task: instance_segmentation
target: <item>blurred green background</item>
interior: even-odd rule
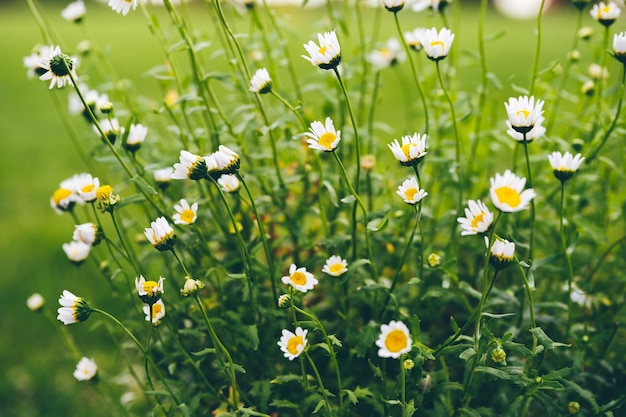
[[[0,153],[0,309],[0,417],[53,416],[109,416],[114,413],[99,397],[93,385],[78,382],[71,376],[76,362],[66,351],[58,334],[59,323],[53,323],[43,315],[29,312],[24,301],[35,291],[45,297],[50,316],[56,317],[57,300],[62,289],[70,289],[77,294],[89,294],[97,304],[105,306],[110,302],[93,265],[89,262],[79,268],[72,266],[65,256],[60,245],[71,240],[73,222],[70,216],[59,216],[50,208],[49,199],[61,180],[88,169],[71,143],[55,108],[58,103],[67,104],[67,91],[48,91],[46,84],[36,79],[28,80],[21,60],[43,38],[25,2],[0,3],[0,54],[3,60],[0,82],[0,135],[4,149]],[[162,53],[156,41],[150,34],[143,15],[138,11],[122,18],[100,3],[86,2],[88,7],[87,23],[89,30],[110,55],[119,77],[131,79],[140,94],[159,98],[156,83],[144,75],[147,70],[161,62]],[[488,65],[505,86],[489,97],[497,103],[514,94],[512,84],[527,85],[535,44],[535,21],[513,21],[490,11],[486,31],[487,35],[507,31],[488,45]],[[575,10],[569,8],[546,13],[544,20],[544,41],[542,47],[542,68],[555,60],[564,60],[572,39],[575,21]],[[299,59],[301,45],[317,31],[328,30],[323,10],[303,12],[293,7],[277,12],[281,16],[289,16],[290,31],[296,32],[291,49],[299,70],[311,71],[309,64]],[[108,356],[118,354],[110,348],[111,340],[92,323],[68,328],[85,354],[95,358],[104,372]],[[59,14],[66,3],[45,1],[44,12],[63,50],[72,51],[83,35],[79,28],[62,20]],[[472,55],[465,52],[476,50],[477,8],[465,8],[463,14],[451,15],[455,27],[460,27],[454,47],[460,60]],[[403,117],[397,110],[402,80],[393,72],[384,73],[384,96],[378,111],[379,118],[392,126]],[[469,58],[460,75],[465,90],[473,91],[478,83],[478,66]],[[439,20],[408,12],[400,17],[407,30],[416,26],[441,25]],[[203,7],[198,6],[196,27],[206,31],[210,22]],[[391,20],[385,18],[381,31],[381,41],[396,33]],[[247,30],[245,21],[238,26],[241,31]],[[620,31],[624,24],[618,21],[615,30]],[[366,17],[371,20],[373,12],[367,10]],[[51,94],[58,95],[58,101],[53,100]]]

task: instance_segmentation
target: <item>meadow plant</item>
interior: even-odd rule
[[[279,9],[263,1],[154,2],[109,0],[106,17],[121,32],[127,15],[141,13],[162,49],[162,64],[148,72],[163,95],[145,98],[124,88],[87,30],[83,33],[94,49],[89,54],[65,48],[34,0],[27,1],[44,38],[23,61],[29,77],[43,80],[42,89],[70,104],[58,108],[85,163],[72,178],[50,178],[51,206],[66,222],[73,241],[62,246],[70,262],[85,276],[96,270],[102,277],[88,285],[107,301],[99,308],[87,296],[73,295],[75,282],[60,282],[57,324],[68,352],[67,377],[98,386],[111,415],[202,416],[449,416],[624,415],[626,376],[624,318],[626,253],[622,106],[626,64],[626,32],[613,32],[622,10],[617,3],[563,2],[576,17],[561,40],[563,54],[541,68],[541,9],[524,43],[536,37],[535,55],[504,82],[488,69],[487,0],[480,1],[478,20],[470,25],[478,39],[477,50],[455,50],[463,39],[459,31],[461,2],[384,0],[365,12],[363,4],[326,2],[324,30],[291,27]],[[69,325],[111,333],[118,356],[106,359],[101,348],[74,339]],[[105,7],[77,0],[60,11],[67,24],[88,25],[90,7]],[[391,125],[379,105],[384,94],[411,104],[392,111],[407,114],[405,125]],[[366,32],[364,14],[370,14],[400,38],[381,39],[378,27]],[[404,70],[403,92],[388,90],[386,74]],[[38,293],[26,302],[33,312],[52,308]],[[478,70],[477,84],[461,76],[468,65]],[[516,84],[526,74],[529,86]],[[510,49],[523,40],[510,38]],[[247,22],[250,32],[236,31]],[[595,77],[586,71],[595,63]]]

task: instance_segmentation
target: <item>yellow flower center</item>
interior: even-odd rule
[[[482,212],[481,213],[474,217],[471,223],[471,227],[476,228],[481,221],[483,220],[485,212]]]
[[[159,314],[161,314],[163,311],[163,307],[160,303],[156,303],[152,305],[152,318],[153,320],[157,318]]]
[[[601,18],[603,14],[608,13],[609,13],[610,9],[608,5],[598,9],[598,16],[599,20]]]
[[[333,273],[340,273],[343,271],[344,267],[344,265],[340,263],[336,263],[332,265],[331,265],[329,269],[330,272]]]
[[[287,350],[293,355],[295,355],[299,353],[298,347],[304,344],[303,339],[301,336],[293,336],[287,343]]]
[[[90,370],[88,368],[84,368],[83,370],[83,374],[86,376],[88,376],[90,374]]]
[[[302,285],[306,284],[307,281],[306,276],[304,273],[299,271],[295,271],[290,277],[292,282],[297,285]]]
[[[159,292],[160,291],[160,287],[159,287],[157,282],[153,281],[145,281],[143,285],[143,289],[146,293],[150,294],[154,294]]]
[[[499,201],[502,203],[508,204],[510,207],[514,208],[520,205],[521,201],[521,198],[519,193],[513,189],[509,187],[505,186],[506,187],[501,187],[495,190],[496,195]]]
[[[55,205],[59,205],[61,201],[62,201],[70,197],[72,193],[69,189],[59,188],[53,193],[53,197],[52,197],[55,204]]]
[[[387,349],[391,352],[398,352],[406,348],[408,340],[407,335],[403,331],[398,329],[394,329],[388,334],[385,340],[385,345]]]
[[[325,46],[321,46],[318,51],[322,55],[326,53],[327,49],[327,47]]]
[[[85,186],[80,190],[84,193],[88,193],[92,191],[93,191],[94,187],[95,187],[94,184],[90,184]]]
[[[181,220],[185,222],[186,223],[192,223],[195,217],[195,213],[190,209],[186,209],[188,210],[185,210],[180,214]]]
[[[520,110],[516,112],[516,115],[519,117],[520,114],[523,114],[524,119],[527,119],[529,116],[530,112],[527,110]]]
[[[99,187],[96,191],[96,197],[97,199],[102,201],[107,199],[111,196],[113,191],[112,187],[108,185],[106,185]]]
[[[332,144],[335,140],[337,137],[334,133],[330,132],[326,132],[319,137],[318,143],[328,150],[332,149]]]
[[[414,144],[409,143],[404,145],[401,148],[402,151],[407,158],[408,159],[410,159],[410,150],[413,145]]]
[[[415,195],[417,194],[419,190],[413,187],[412,187],[404,191],[404,193],[408,200],[413,200]]]
[[[387,48],[381,48],[380,52],[383,57],[386,57],[390,55],[390,50]]]
[[[436,41],[432,41],[430,44],[431,47],[439,46],[441,47],[441,51],[443,54],[445,47],[445,45],[443,41],[438,40]]]

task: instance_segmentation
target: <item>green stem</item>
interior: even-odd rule
[[[306,350],[304,354],[312,368],[320,388],[320,390],[324,399],[324,403],[329,417],[331,417],[334,415],[332,410],[328,396],[324,387],[323,381],[317,368],[314,362]]]
[[[257,104],[257,107],[262,116],[263,122],[267,128],[271,146],[272,152],[272,158],[275,171],[281,190],[284,194],[287,188],[283,179],[279,164],[278,153],[276,145],[276,139],[273,130],[266,113],[262,102],[260,98],[259,94],[255,94],[255,100]]]
[[[411,417],[407,414],[406,391],[406,370],[404,366],[404,360],[406,355],[403,354],[400,358],[399,362],[401,375],[401,395],[402,417]]]
[[[571,297],[572,291],[573,269],[571,258],[568,249],[564,226],[564,199],[565,181],[561,181],[560,206],[560,232],[563,255],[565,257],[568,275],[567,274],[568,302],[568,322],[566,331],[566,335],[569,334],[572,322],[572,301]]]
[[[531,84],[529,90],[529,95],[532,96],[534,91],[538,70],[540,56],[541,40],[541,20],[545,4],[545,0],[542,0],[538,13],[537,20],[537,25],[536,30],[537,36],[537,40],[531,79]]]
[[[273,89],[269,92],[289,109],[298,119],[305,130],[308,128],[308,125],[301,113],[294,107],[283,97],[279,94]]]
[[[478,27],[478,47],[480,58],[481,76],[481,80],[479,88],[479,96],[478,107],[474,129],[473,138],[468,167],[469,178],[472,178],[473,169],[473,165],[478,159],[476,156],[477,151],[480,141],[482,122],[485,111],[486,100],[488,87],[488,71],[486,57],[484,35],[484,28],[486,17],[486,13],[488,4],[488,0],[481,0]]]
[[[530,202],[531,214],[530,237],[528,258],[532,261],[534,254],[535,221],[536,216],[535,209],[535,202],[532,198]],[[523,133],[523,138],[522,142],[524,147],[525,157],[527,172],[528,179],[527,184],[528,188],[532,188],[532,173],[530,165],[530,161],[528,149],[528,141],[526,138],[526,133]]]
[[[136,258],[132,252],[130,251],[129,247],[125,242],[125,238],[120,229],[118,223],[114,214],[114,210],[110,211],[110,212],[113,225],[120,240],[120,245],[121,243],[123,249],[126,254],[126,258],[131,265],[135,271],[137,275],[140,275],[139,267],[136,263]]]

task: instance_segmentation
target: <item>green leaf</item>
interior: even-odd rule
[[[334,188],[334,186],[328,181],[326,180],[322,182],[323,187],[327,189],[329,196],[330,201],[333,206],[335,207],[339,207],[338,199],[337,194]]]
[[[463,351],[459,356],[459,358],[465,361],[469,360],[472,356],[473,357],[476,353],[473,347],[470,347]]]
[[[387,226],[388,224],[388,220],[390,220],[386,217],[382,219],[380,219],[380,218],[369,221],[367,225],[367,229],[373,232],[383,231]]]
[[[381,369],[377,366],[372,363],[370,359],[368,359],[368,363],[375,376],[381,379],[382,380],[384,380],[384,375]]]
[[[284,408],[298,409],[301,407],[297,404],[286,400],[276,399],[270,403],[270,405],[275,407]]]
[[[191,352],[192,355],[197,356],[204,356],[208,354],[212,354],[216,352],[216,349],[214,348],[205,348],[200,351],[196,352]]]
[[[189,408],[186,404],[182,403],[177,406],[178,410],[180,410],[181,414],[185,417],[191,417],[192,414]]]
[[[325,400],[323,399],[319,401],[313,411],[314,415],[315,414],[324,406],[325,402]]]
[[[357,404],[358,403],[358,399],[356,395],[353,391],[346,389],[344,389],[343,392],[347,394],[348,398],[353,405]]]
[[[302,375],[292,374],[287,374],[285,375],[279,375],[270,381],[271,384],[281,384],[290,383],[296,381],[301,381],[302,379]]]
[[[330,339],[331,344],[335,346],[341,347],[343,346],[341,340],[340,340],[333,334],[332,334],[328,336],[329,341]]]
[[[563,347],[563,346],[567,347],[572,346],[567,344],[552,341],[547,335],[540,327],[536,327],[529,330],[537,339],[539,343],[547,349],[550,350],[554,349],[556,347]]]
[[[353,195],[349,195],[347,196],[342,198],[340,201],[345,204],[350,204],[355,202],[356,200],[355,196]]]

